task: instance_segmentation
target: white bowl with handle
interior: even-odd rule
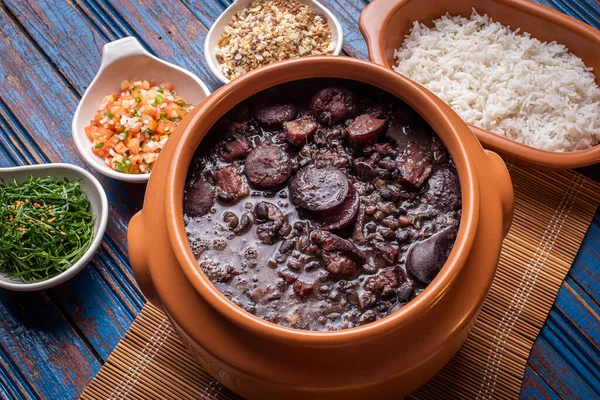
[[[180,67],[157,58],[144,49],[142,45],[132,36],[104,44],[101,64],[95,77],[84,94],[75,112],[72,122],[72,134],[78,150],[86,163],[99,172],[109,177],[128,182],[144,183],[148,181],[150,174],[132,174],[116,171],[106,165],[104,159],[92,153],[92,144],[85,132],[85,128],[95,116],[104,97],[120,91],[120,83],[126,79],[145,80],[154,80],[158,82],[168,81],[174,84],[176,92],[185,99],[188,104],[197,105],[210,94],[209,89],[196,75]]]
[[[100,245],[105,232],[108,218],[108,202],[105,192],[100,183],[93,175],[84,169],[70,164],[55,163],[5,168],[0,168],[0,179],[9,182],[23,182],[29,177],[51,177],[59,179],[66,178],[70,180],[80,180],[82,189],[90,201],[90,211],[94,216],[94,236],[88,249],[76,263],[58,275],[44,281],[32,283],[28,283],[19,278],[9,277],[4,273],[0,273],[0,288],[18,291],[34,291],[47,289],[65,282],[76,275],[91,261]]]
[[[205,39],[204,49],[205,59],[209,68],[216,78],[226,85],[231,80],[223,74],[216,56],[216,50],[218,42],[223,34],[225,27],[230,24],[233,18],[237,12],[246,7],[255,0],[236,0],[219,16],[210,29]],[[332,41],[336,44],[331,55],[337,56],[341,53],[343,44],[343,30],[340,23],[333,13],[319,2],[315,0],[299,0],[307,6],[325,16],[332,32]]]

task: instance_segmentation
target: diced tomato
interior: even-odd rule
[[[144,107],[144,112],[143,110],[142,115],[147,115],[154,118],[157,114],[157,108],[150,104],[146,104]]]
[[[174,131],[176,127],[176,123],[168,120],[160,120],[157,125],[156,132],[160,133],[161,135],[164,134],[170,134]]]
[[[110,113],[114,115],[114,117],[119,117],[120,119],[120,116],[126,113],[126,109],[119,105],[117,106],[115,105],[110,108]]]
[[[92,143],[92,150],[95,155],[103,157],[110,167],[119,171],[127,173],[150,173],[161,150],[160,140],[174,131],[179,121],[187,115],[189,108],[183,99],[175,93],[175,86],[169,82],[164,82],[157,86],[154,80],[149,81],[143,80],[135,81],[123,80],[120,85],[121,92],[105,96],[101,104],[101,109],[96,112],[92,121],[85,129],[86,136]]]
[[[84,128],[86,135],[90,141],[94,141],[94,133],[97,131],[98,127],[90,124]]]
[[[95,114],[93,122],[97,123],[95,124],[100,124],[100,122],[105,116],[105,112],[106,111],[102,110],[100,111],[99,111]]]
[[[143,158],[143,159],[146,163],[150,164],[156,161],[157,157],[158,157],[158,153],[144,153],[146,154],[142,154]]]
[[[163,110],[167,113],[167,118],[171,119],[178,118],[184,118],[187,113],[182,107],[177,104],[173,103],[169,103]]]
[[[138,133],[141,129],[143,125],[144,124],[140,121],[141,122],[137,122],[131,126],[130,130],[134,133]]]
[[[96,140],[103,137],[109,138],[108,137],[112,136],[113,132],[109,129],[102,127],[92,125],[88,125],[85,129],[86,134],[89,140],[92,141]]]
[[[142,152],[145,153],[150,153],[161,150],[160,149],[160,146],[158,142],[153,140],[151,141],[147,141],[143,144],[142,148]]]
[[[157,124],[155,120],[151,118],[150,118],[148,122],[146,123],[147,129],[151,129],[149,130],[155,131],[157,127]]]
[[[132,155],[136,155],[139,153],[140,149],[140,140],[137,138],[131,138],[125,142],[126,145]]]
[[[103,143],[102,147],[96,148],[96,146],[92,147],[92,152],[96,155],[100,157],[104,157],[108,154],[110,149],[113,149],[115,145],[119,142],[119,138],[115,136],[111,136],[107,141]]]
[[[124,143],[120,141],[115,145],[114,149],[115,151],[116,152],[120,154],[124,154],[127,150],[128,149]]]

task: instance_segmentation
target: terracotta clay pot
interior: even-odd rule
[[[164,149],[149,181],[143,208],[130,222],[128,236],[130,257],[137,281],[148,299],[166,312],[182,339],[203,367],[224,385],[248,399],[350,399],[374,396],[379,399],[394,398],[409,393],[428,380],[448,362],[464,341],[491,284],[499,257],[502,240],[512,220],[513,194],[510,179],[503,161],[494,153],[484,151],[466,124],[439,99],[413,82],[387,69],[361,60],[342,57],[318,57],[288,61],[256,70],[219,89],[194,109],[174,134]],[[239,308],[218,291],[201,271],[188,244],[183,222],[183,198],[186,173],[194,152],[211,126],[229,110],[245,99],[272,86],[300,79],[327,77],[348,79],[367,83],[387,91],[405,101],[423,116],[443,140],[456,165],[462,189],[462,218],[455,246],[442,270],[424,292],[399,311],[381,320],[361,327],[333,332],[315,332],[292,329],[269,323]]]
[[[600,32],[582,22],[556,11],[530,1],[519,0],[375,0],[364,9],[359,19],[359,27],[367,42],[370,60],[389,69],[396,64],[393,56],[394,50],[399,48],[412,27],[414,21],[419,21],[428,26],[447,12],[453,15],[470,16],[474,6],[480,14],[487,14],[496,21],[513,29],[520,28],[521,32],[531,33],[532,37],[548,42],[555,41],[565,45],[573,53],[582,59],[588,67],[592,67],[598,84],[600,83]],[[560,170],[582,167],[600,162],[600,144],[586,150],[571,152],[553,152],[537,149],[514,141],[472,125],[468,125],[485,147],[498,152],[508,159],[536,168]]]

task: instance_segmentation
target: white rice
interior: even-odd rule
[[[470,19],[447,14],[434,22],[432,29],[416,21],[401,47],[395,51],[394,58],[398,60],[396,71],[420,83],[447,103],[467,122],[524,144],[546,150],[559,152],[582,150],[598,144],[600,140],[600,90],[589,67],[562,45],[555,42],[546,43],[531,37],[529,33],[522,34],[494,21],[486,15],[480,16],[474,8]]]

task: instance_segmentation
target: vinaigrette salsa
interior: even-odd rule
[[[158,85],[153,81],[140,80],[136,81],[124,80],[120,86],[121,92],[106,96],[103,100],[94,118],[85,129],[86,135],[92,143],[92,152],[96,155],[103,158],[107,166],[117,171],[132,174],[143,174],[150,173],[153,168],[161,150],[176,127],[192,108],[181,96],[177,95],[174,84],[166,81]]]

